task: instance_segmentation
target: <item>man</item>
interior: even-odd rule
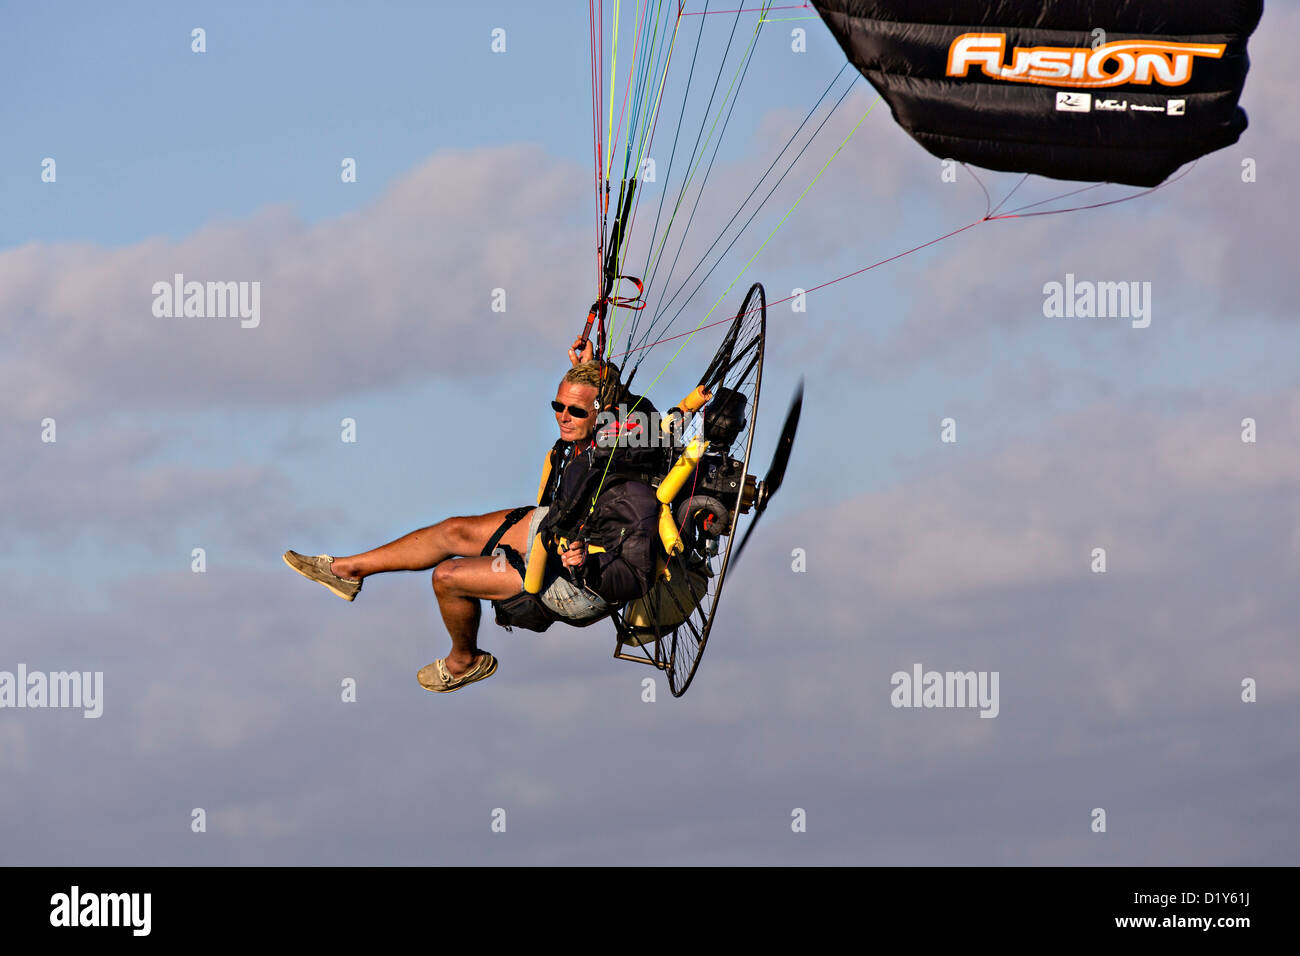
[[[548,474],[536,508],[505,509],[478,516],[449,518],[370,551],[344,557],[309,557],[290,550],[283,557],[290,567],[351,602],[368,576],[389,571],[434,569],[432,581],[442,618],[452,640],[452,651],[418,671],[418,680],[428,691],[449,692],[492,675],[498,667],[493,655],[476,647],[482,599],[505,600],[522,594],[524,566],[538,534],[549,551],[539,600],[558,618],[581,622],[605,615],[612,606],[642,597],[653,583],[657,553],[657,499],[643,482],[620,479],[594,457],[594,433],[600,393],[600,364],[592,361],[592,346],[575,341],[569,353],[572,366],[560,383],[552,403],[560,435],[548,458]]]

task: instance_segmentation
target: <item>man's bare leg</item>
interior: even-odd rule
[[[481,653],[477,647],[477,635],[481,617],[481,599],[504,599],[518,594],[522,587],[520,576],[507,562],[490,556],[451,559],[438,565],[432,577],[434,590],[442,617],[452,641],[452,649],[445,658],[448,672],[457,677],[472,668]]]
[[[343,578],[362,579],[372,574],[403,570],[429,570],[450,557],[477,556],[512,509],[503,509],[488,514],[470,517],[454,517],[410,533],[383,546],[360,554],[335,558],[332,567],[333,573]],[[503,541],[521,551],[530,515],[525,515],[508,532]]]

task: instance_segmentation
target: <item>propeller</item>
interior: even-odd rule
[[[781,486],[789,461],[801,412],[803,396],[803,380],[801,379],[797,387],[784,423],[775,453],[767,473],[756,489],[753,519],[739,545],[733,560],[738,561],[760,519],[772,497]]]

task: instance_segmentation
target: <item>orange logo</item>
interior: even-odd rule
[[[1077,88],[1103,88],[1130,84],[1180,86],[1190,81],[1194,57],[1222,58],[1226,45],[1170,42],[1150,40],[1124,40],[1107,43],[1094,49],[1065,47],[1015,47],[1009,65],[1005,60],[1007,37],[1002,33],[967,33],[956,38],[950,45],[946,75],[966,77],[972,67],[978,67],[986,77],[1008,81]]]

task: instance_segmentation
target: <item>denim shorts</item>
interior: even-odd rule
[[[609,610],[608,603],[589,589],[577,587],[564,571],[548,572],[539,598],[548,609],[564,618],[572,620],[585,620],[601,616]],[[533,509],[530,518],[527,541],[530,552],[539,527],[549,508],[544,505]]]

